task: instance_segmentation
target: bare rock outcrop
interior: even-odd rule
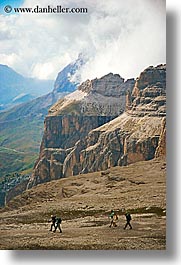
[[[40,156],[35,166],[33,174],[28,187],[31,187],[37,184],[59,178],[64,177],[107,169],[114,166],[123,166],[143,160],[149,160],[155,157],[164,156],[166,152],[166,127],[165,123],[166,109],[166,65],[159,65],[155,67],[149,67],[141,73],[134,84],[133,80],[124,81],[119,75],[109,74],[100,79],[88,80],[79,86],[78,90],[56,103],[50,110],[49,114],[45,120],[45,129],[40,152]]]
[[[136,97],[140,96],[140,92],[144,90],[147,87],[154,87],[154,86],[162,88],[163,88],[164,91],[166,88],[166,64],[160,64],[155,67],[151,66],[145,69],[136,80],[136,82],[132,93],[134,97]]]
[[[123,166],[139,161],[152,159],[152,158],[166,155],[166,71],[166,65],[160,65],[156,67],[150,67],[143,71],[137,79],[132,93],[128,90],[126,98],[126,112],[108,123],[89,132],[87,137],[78,141],[64,162],[63,171],[64,177],[82,173],[93,172],[99,170],[104,170],[110,167],[118,165]]]
[[[153,117],[151,118],[147,116],[141,117],[142,118],[128,115],[130,114],[124,113],[108,123],[91,131],[86,138],[79,140],[64,161],[63,174],[65,177],[82,173],[95,172],[93,171],[105,170],[110,167],[117,166],[117,165],[122,166],[139,161],[149,160],[153,158],[158,147],[162,130],[160,125],[162,121],[162,117]],[[163,150],[164,146],[162,146]]]
[[[64,165],[77,142],[78,141],[85,138],[91,130],[101,126],[124,112],[126,104],[126,95],[128,90],[132,91],[135,83],[134,79],[125,80],[117,74],[115,75],[111,73],[99,79],[88,80],[81,84],[76,91],[66,96],[50,108],[49,115],[45,118],[44,127],[44,133],[40,149],[40,155],[34,167],[34,171],[28,186],[28,188],[40,183],[64,177],[65,166]],[[74,173],[79,173],[79,170],[75,164],[72,169]]]
[[[135,84],[135,80],[131,79],[125,80],[117,74],[108,73],[109,74],[99,79],[89,80],[86,81],[81,84],[76,91],[66,96],[51,107],[49,111],[49,116],[55,116],[68,114],[69,115],[97,116],[117,116],[124,112],[126,104],[126,95],[128,91],[132,91]]]
[[[126,100],[126,108],[127,112],[131,115],[141,116],[142,117],[146,115],[149,116],[160,116],[164,117],[166,114],[166,65],[159,65],[156,67],[149,67],[140,74],[139,78],[136,79],[136,82],[131,95],[130,91],[127,95]]]

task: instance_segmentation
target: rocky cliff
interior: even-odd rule
[[[137,79],[133,89],[131,89],[132,80],[127,81],[128,89],[126,89],[126,82],[117,75],[109,74],[101,79],[89,80],[83,83],[78,90],[57,103],[50,110],[49,115],[45,121],[45,132],[41,147],[40,157],[35,166],[34,173],[29,184],[30,187],[39,183],[62,177],[103,170],[113,166],[124,166],[138,161],[149,160],[155,157],[164,156],[166,152],[166,65],[159,65],[155,67],[149,67],[141,73]],[[95,117],[100,118],[102,122],[98,122]],[[126,111],[119,116],[125,107]]]
[[[150,67],[143,71],[137,79],[132,93],[128,91],[126,99],[126,112],[108,123],[89,132],[88,136],[78,141],[75,146],[66,157],[63,166],[63,176],[68,176],[76,174],[98,171],[99,170],[104,170],[115,165],[124,166],[139,161],[152,159],[152,158],[166,155],[166,71],[166,65],[159,65],[156,67]]]
[[[126,104],[126,95],[128,90],[132,91],[135,83],[135,79],[126,80],[126,81],[117,74],[115,75],[111,73],[99,79],[88,80],[81,84],[76,91],[66,96],[50,108],[49,113],[45,120],[44,129],[44,133],[41,145],[39,159],[37,160],[31,180],[28,186],[29,187],[38,183],[44,182],[59,178],[64,176],[63,169],[64,162],[69,153],[72,151],[77,141],[87,136],[90,131],[108,122],[124,112]],[[77,172],[75,168],[74,173]]]
[[[126,81],[117,74],[110,73],[99,79],[89,80],[84,82],[79,86],[77,90],[60,100],[50,108],[49,112],[49,116],[70,115],[96,116],[116,116],[120,114],[125,110],[126,100],[126,95],[128,91],[132,91],[135,83],[135,79],[130,79],[126,80]]]
[[[155,67],[149,67],[143,71],[137,79],[133,90],[132,93],[128,93],[126,100],[126,108],[127,112],[131,115],[140,116],[165,116],[166,114],[166,65],[159,65]]]
[[[124,113],[117,118],[102,126],[91,131],[86,138],[79,140],[74,147],[66,157],[63,166],[63,176],[67,176],[103,170],[117,165],[122,166],[130,164],[138,161],[149,160],[155,157],[156,149],[158,156],[162,153],[158,151],[159,142],[162,142],[161,129],[162,117],[134,117]],[[164,144],[161,148],[165,149]]]

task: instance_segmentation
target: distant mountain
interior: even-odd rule
[[[75,62],[71,63],[65,67],[62,71],[59,72],[54,84],[54,88],[53,93],[57,95],[63,93],[69,93],[75,91],[75,86],[80,82],[76,81],[72,81],[71,82],[72,78],[77,71],[77,70],[81,68],[81,67],[85,62],[84,57],[83,59],[82,55],[79,55],[78,59]]]
[[[16,106],[7,111],[0,113],[0,123],[11,121],[15,119],[19,119],[21,118],[28,117],[35,118],[35,116],[42,117],[46,117],[44,116],[48,114],[48,109],[61,98],[70,93],[76,90],[76,88],[78,84],[77,82],[73,82],[71,81],[71,77],[76,73],[83,64],[84,62],[82,58],[78,58],[75,62],[69,64],[59,72],[55,81],[53,90],[47,94],[43,95],[23,104]],[[22,94],[21,94],[15,98],[14,97],[14,101],[18,101],[19,97],[23,98],[26,96]]]
[[[31,171],[33,165],[32,161],[33,161],[37,158],[42,136],[43,133],[44,119],[47,114],[49,107],[62,97],[75,90],[77,86],[77,83],[71,81],[71,78],[82,65],[84,61],[79,57],[75,62],[68,65],[61,71],[59,72],[55,81],[54,87],[53,91],[47,94],[27,102],[14,107],[6,111],[0,113],[0,159],[1,162],[0,167],[0,177],[4,176],[5,174],[14,172],[15,171],[21,172],[22,171]],[[17,157],[15,165],[12,162],[8,163],[8,156],[11,162],[12,161],[12,155]],[[27,97],[21,93],[20,96],[15,97],[14,100],[18,101],[20,97]],[[19,80],[22,77],[18,75]],[[1,158],[6,157],[7,159],[1,159]]]
[[[53,80],[41,80],[30,78],[25,77],[21,75],[6,65],[4,65],[0,64],[0,95],[1,93],[0,102],[0,110],[3,110],[11,107],[18,104],[26,102],[33,99],[34,98],[44,95],[51,91],[53,86]]]

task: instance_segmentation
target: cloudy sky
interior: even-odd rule
[[[24,75],[44,79],[54,79],[59,71],[69,63],[75,60],[81,52],[85,56],[89,59],[81,71],[81,81],[102,76],[110,72],[118,73],[125,78],[137,77],[141,71],[150,65],[155,65],[166,62],[166,23],[165,0],[77,0],[0,0],[0,63],[8,65],[18,72]],[[11,13],[7,14],[2,10],[6,5],[29,7],[43,7],[60,5],[63,7],[84,7],[88,9],[88,13],[84,14],[47,14],[27,13],[19,14]]]

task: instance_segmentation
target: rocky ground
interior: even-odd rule
[[[115,249],[126,250],[133,249],[137,250],[146,249],[162,250],[166,249],[166,164],[164,159],[155,159],[147,162],[140,162],[124,167],[115,167],[105,171],[70,177],[39,185],[27,191],[10,201],[6,208],[2,209],[0,213],[0,249],[95,249]],[[49,231],[50,227],[49,219],[51,214],[55,214],[63,218],[62,227],[63,233],[58,232],[54,233]],[[108,217],[111,209],[115,210],[119,216],[117,227],[111,228],[109,226],[110,221]],[[132,223],[133,229],[124,230],[125,218],[124,214],[125,210],[129,210],[132,215]]]

